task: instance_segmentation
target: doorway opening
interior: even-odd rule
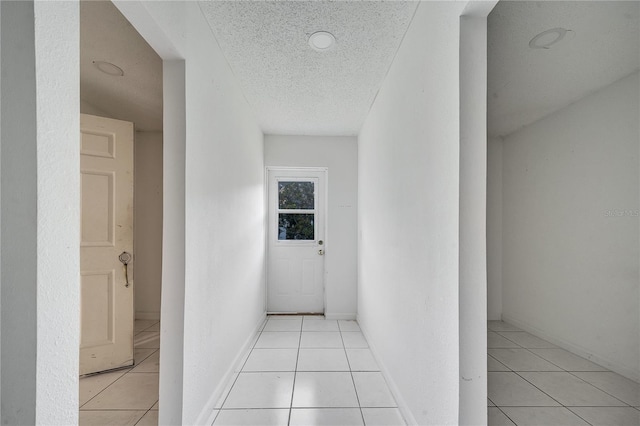
[[[128,361],[119,363],[120,368],[81,378],[79,393],[80,422],[99,424],[133,424],[140,422],[158,423],[158,399],[162,262],[163,201],[163,93],[162,60],[114,5],[109,1],[81,1],[80,6],[80,82],[81,112],[104,122],[129,122],[132,131],[131,142],[132,170],[125,172],[133,194],[129,203],[118,203],[116,196],[121,187],[104,183],[103,198],[113,202],[112,210],[105,217],[111,221],[114,232],[126,225],[116,220],[121,213],[131,218],[131,243],[127,249],[123,249],[123,258],[107,271],[114,277],[109,288],[101,292],[104,302],[101,309],[110,312],[114,320],[102,323],[105,329],[113,335],[123,327],[119,322],[126,321],[129,330],[125,340],[131,351]],[[81,342],[89,332],[91,326],[84,319],[88,318],[90,292],[82,284],[83,302],[81,309]],[[95,220],[92,209],[83,207],[82,216],[84,224]],[[122,308],[116,290],[123,290],[130,298],[129,304]],[[112,157],[119,158],[121,154],[116,135],[111,141],[114,151]],[[89,201],[87,207],[101,205]],[[108,136],[113,133],[103,129]]]

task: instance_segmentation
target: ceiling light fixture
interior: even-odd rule
[[[121,68],[114,64],[109,62],[103,61],[93,61],[93,63],[97,69],[106,74],[113,76],[117,76],[119,77],[124,76],[124,72]]]
[[[529,47],[533,49],[547,49],[563,40],[568,33],[572,35],[576,34],[571,30],[569,30],[562,28],[554,28],[542,32],[537,35],[531,39],[529,43]]]
[[[331,49],[335,44],[336,40],[334,36],[330,33],[325,31],[319,31],[314,33],[310,36],[308,41],[311,48],[317,51],[326,51]]]

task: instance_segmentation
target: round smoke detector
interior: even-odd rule
[[[547,49],[563,40],[566,37],[572,38],[575,34],[572,30],[568,30],[564,28],[554,28],[542,32],[538,34],[530,40],[529,47],[533,49]]]
[[[330,33],[325,31],[319,31],[314,33],[310,36],[308,41],[311,48],[317,51],[325,51],[330,50],[334,46],[336,41],[334,36]]]
[[[103,61],[93,61],[94,66],[99,70],[104,73],[113,76],[123,76],[124,72],[121,68],[114,64],[109,62]]]

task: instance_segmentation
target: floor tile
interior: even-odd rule
[[[152,354],[160,349],[152,348],[134,348],[134,355],[135,365],[137,365],[141,363]]]
[[[566,372],[524,372],[520,375],[541,390],[565,406],[618,406],[625,404],[612,397],[591,385],[572,375]]]
[[[257,348],[275,348],[279,349],[292,348],[299,348],[300,332],[262,332],[254,347]]]
[[[351,374],[347,372],[299,372],[296,376],[295,386],[293,400],[293,407],[298,408],[308,407],[312,408],[359,407]]]
[[[157,324],[159,324],[159,321],[155,320],[135,320],[134,325],[134,332],[139,332],[147,330],[148,328]]]
[[[345,348],[368,348],[369,346],[364,336],[361,332],[342,332],[342,338],[344,342]]]
[[[265,409],[231,410],[221,410],[213,423],[214,426],[253,426],[257,425],[266,426],[287,426],[289,415],[289,408],[285,409]]]
[[[147,410],[151,408],[158,399],[158,373],[138,373],[134,374],[130,373],[125,375],[103,391],[82,407],[83,410],[87,409],[92,410],[112,409],[129,410]]]
[[[298,349],[290,348],[292,349],[253,349],[242,370],[245,372],[272,371],[295,371],[298,353]]]
[[[313,349],[301,348],[299,352],[297,371],[350,371],[349,365],[344,349]]]
[[[324,408],[316,409],[308,408],[306,409],[292,409],[291,414],[291,419],[289,424],[292,426],[308,426],[312,425],[323,426],[360,426],[364,424],[360,409],[356,408]]]
[[[397,407],[395,400],[391,393],[383,376],[380,372],[353,372],[353,378],[361,407]]]
[[[503,337],[495,332],[487,332],[487,348],[521,348],[519,345]]]
[[[143,331],[156,332],[160,332],[160,322],[157,322],[157,323],[153,325],[145,330]]]
[[[100,411],[79,411],[79,426],[105,426],[110,425],[117,426],[134,426],[145,414],[146,410],[136,411],[127,411],[105,410]]]
[[[343,346],[342,340],[339,332],[303,332],[302,337],[300,343],[300,348],[342,348]]]
[[[306,315],[302,318],[304,318],[304,320],[324,320],[326,319],[324,315]]]
[[[370,349],[362,348],[350,348],[345,350],[346,351],[351,371],[378,371],[380,370]]]
[[[502,407],[502,409],[507,416],[519,426],[590,426],[585,422],[565,407]]]
[[[114,382],[125,374],[129,370],[121,370],[117,371],[98,374],[91,376],[79,378],[79,406],[81,406],[87,402]]]
[[[241,373],[234,384],[222,408],[224,409],[241,408],[290,408],[293,387],[294,373],[290,372],[269,372],[267,373]]]
[[[509,372],[488,372],[488,397],[498,406],[559,406],[557,402],[515,373]]]
[[[336,320],[325,320],[321,321],[315,320],[311,320],[307,321],[303,321],[302,330],[305,331],[328,332],[339,331],[338,324]]]
[[[508,332],[505,331],[497,333],[511,341],[512,341],[525,348],[556,348],[556,346],[550,343],[545,340],[539,338],[526,332]]]
[[[608,371],[608,370],[577,355],[571,353],[563,349],[558,348],[556,349],[531,349],[531,351],[543,358],[567,371]]]
[[[282,332],[289,331],[287,332],[297,331],[297,332],[301,331],[302,323],[302,319],[300,316],[299,318],[289,319],[273,319],[269,320],[263,330],[263,331],[274,332]]]
[[[301,316],[297,315],[268,315],[267,318],[267,320],[281,320],[279,319],[287,320],[299,318],[301,318]]]
[[[158,414],[159,414],[157,410],[151,410],[146,413],[136,425],[137,426],[157,426],[158,424]]]
[[[630,407],[570,407],[570,409],[588,422],[594,426],[636,426],[640,425],[640,412]]]
[[[632,406],[640,406],[640,384],[615,373],[611,372],[575,372],[573,374],[613,396]]]
[[[159,349],[158,349],[143,361],[137,364],[136,367],[131,370],[132,373],[151,372],[155,372],[155,373],[159,372],[159,357],[160,353]]]
[[[487,324],[489,330],[494,331],[521,331],[520,329],[505,322],[501,321],[488,321]]]
[[[488,372],[497,371],[511,371],[509,368],[491,356],[489,354],[487,357],[487,370]]]
[[[516,426],[499,408],[495,407],[488,407],[488,426]]]
[[[357,331],[361,331],[361,330],[358,324],[355,320],[339,320],[338,323],[340,330],[340,331],[345,332]]]
[[[159,332],[152,332],[145,331],[136,333],[134,341],[134,348],[147,348],[160,349],[160,336]]]
[[[159,410],[159,401],[157,402],[152,406],[151,410]]]
[[[513,371],[563,371],[560,368],[525,349],[488,349],[488,354],[493,357]]]
[[[490,407],[495,407],[495,405],[488,397],[487,399],[487,406]]]
[[[362,414],[365,420],[365,424],[368,426],[396,426],[407,425],[400,412],[397,408],[362,408]]]

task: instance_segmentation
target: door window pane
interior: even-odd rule
[[[314,182],[303,182],[299,181],[291,182],[282,181],[278,182],[279,204],[279,209],[306,210],[310,210],[314,209]]]
[[[279,213],[278,230],[278,240],[315,240],[314,223],[314,214],[299,214]]]

